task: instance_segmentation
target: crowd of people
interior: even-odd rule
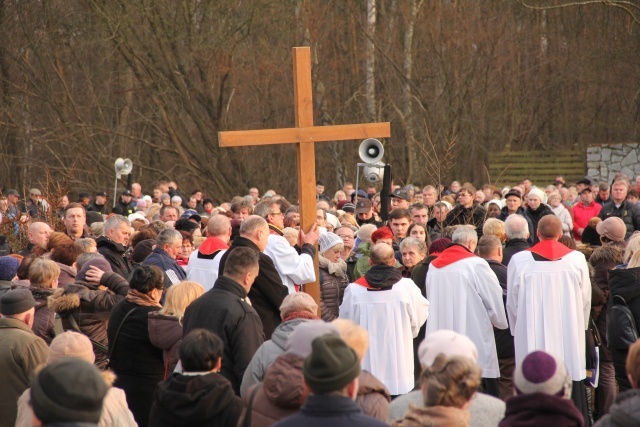
[[[391,186],[387,213],[378,188],[357,189],[348,182],[330,198],[321,181],[316,184],[316,222],[309,231],[300,229],[300,208],[271,189],[261,196],[257,188],[218,205],[198,188],[185,195],[174,182],[160,181],[147,195],[137,182],[121,193],[111,208],[106,193],[79,193],[76,202],[31,187],[23,201],[18,190],[5,190],[0,201],[0,224],[5,233],[0,242],[0,410],[0,427],[33,425],[168,426],[196,425],[237,426],[378,426],[514,426],[518,425],[617,426],[640,424],[640,344],[636,326],[640,320],[640,208],[637,181],[620,174],[610,183],[596,183],[589,177],[568,184],[561,175],[549,186],[536,186],[528,179],[506,188],[453,181],[450,185]],[[304,291],[308,284],[320,283],[319,304]],[[12,247],[22,234],[29,241],[22,247]]]

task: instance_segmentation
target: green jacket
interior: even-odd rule
[[[0,373],[0,414],[0,427],[14,427],[17,414],[17,402],[22,393],[30,386],[30,382],[35,373],[36,367],[46,362],[49,350],[44,340],[34,334],[29,326],[19,320],[11,318],[0,318]]]
[[[364,274],[370,269],[369,261],[369,257],[371,249],[374,243],[368,242],[362,242],[357,248],[356,252],[362,254],[362,255],[356,262],[353,274],[354,281],[365,275]],[[397,260],[395,265],[396,269],[403,266]]]

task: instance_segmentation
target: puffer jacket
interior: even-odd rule
[[[308,392],[305,387],[303,371],[304,358],[293,354],[281,354],[267,371],[263,384],[259,384],[249,389],[248,393],[243,398],[243,412],[238,425],[243,425],[249,400],[255,387],[259,387],[254,397],[251,412],[251,427],[267,427],[297,412],[307,398]]]
[[[378,419],[384,422],[388,419],[391,397],[389,391],[383,383],[371,373],[363,370],[359,376],[359,386],[356,403],[365,415]]]
[[[344,292],[349,283],[346,270],[347,266],[345,261],[341,259],[334,263],[325,258],[319,254],[319,267],[321,287],[320,292],[321,313],[322,319],[329,322],[339,317],[339,308],[342,303]]]
[[[53,295],[55,289],[29,288],[36,302],[34,321],[32,327],[33,332],[42,339],[49,345],[55,336],[54,323],[54,317],[55,313],[49,308],[47,304],[49,296]]]
[[[49,308],[60,315],[64,330],[75,330],[68,318],[73,316],[82,333],[86,335],[92,340],[106,346],[108,346],[107,329],[110,313],[114,305],[125,298],[129,290],[128,282],[117,273],[105,272],[101,280],[101,285],[106,286],[108,290],[99,290],[95,284],[82,281],[78,281],[70,285],[66,289],[57,289],[49,299]],[[108,362],[106,353],[94,348],[96,358],[95,365],[104,370]]]
[[[150,341],[155,346],[162,349],[165,367],[164,379],[166,380],[174,370],[179,360],[179,347],[182,340],[183,332],[181,319],[175,316],[170,316],[161,314],[156,311],[148,313],[148,328]]]
[[[98,427],[138,427],[131,412],[128,407],[126,397],[123,390],[112,386],[116,376],[110,371],[104,371],[100,372],[108,387],[108,391],[103,402],[103,407]],[[20,397],[18,401],[18,413],[15,427],[31,427],[33,424],[33,411],[30,403],[30,389],[27,389]]]
[[[561,204],[556,207],[551,207],[552,212],[561,220],[562,226],[563,234],[567,236],[571,236],[571,233],[573,229],[573,222],[570,211]]]
[[[284,322],[277,326],[272,335],[270,340],[265,341],[258,349],[245,371],[240,390],[240,394],[244,397],[252,385],[262,382],[267,370],[278,357],[285,352],[285,347],[287,340],[296,326],[311,319],[303,318],[295,318]]]
[[[640,389],[632,389],[618,395],[614,403],[611,407],[608,414],[604,416],[596,423],[594,427],[630,427],[640,425]]]
[[[634,318],[636,326],[640,325],[640,267],[634,268],[617,268],[609,271],[609,300],[607,310],[611,310],[614,296],[621,296],[626,302]],[[612,340],[609,344],[609,349],[614,366],[616,377],[620,391],[629,390],[631,386],[628,380],[626,372],[626,359],[629,348],[616,348]],[[608,329],[617,331],[624,332],[621,327],[611,323],[611,319],[607,319]]]

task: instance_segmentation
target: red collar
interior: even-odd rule
[[[224,249],[228,249],[229,246],[220,239],[214,236],[210,236],[202,243],[198,249],[200,253],[206,255],[210,255],[218,250]]]
[[[372,288],[364,276],[362,276],[353,283],[355,283],[366,288]]]
[[[472,253],[465,247],[458,244],[455,244],[445,249],[436,259],[434,259],[430,264],[438,268],[445,267],[460,260],[477,256]]]
[[[570,253],[574,251],[569,248],[555,240],[543,240],[527,250],[537,254],[549,260],[554,261],[558,260]]]

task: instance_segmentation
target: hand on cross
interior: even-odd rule
[[[308,233],[306,235],[302,229],[300,229],[299,236],[299,246],[307,243],[313,245],[317,243],[320,234],[316,223],[314,223]]]

